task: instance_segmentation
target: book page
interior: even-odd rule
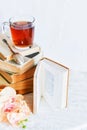
[[[62,108],[65,106],[66,106],[66,95],[67,91],[66,93],[67,89],[67,76],[68,78],[67,74],[68,75],[67,71],[68,73],[67,69],[61,69],[63,68],[58,66],[60,65],[57,65],[56,68],[54,64],[53,66],[53,62],[51,65],[50,61],[48,62],[43,61],[44,75],[44,79],[43,77],[44,81],[43,92],[43,96],[48,103],[53,109]]]
[[[57,92],[56,87],[56,82],[55,84],[56,80],[56,76],[53,70],[52,72],[50,68],[51,67],[47,68],[47,66],[45,66],[44,69],[44,81],[43,92],[43,96],[48,103],[51,107],[52,109],[56,108],[57,104],[56,103],[56,90]]]
[[[45,69],[44,72],[45,70],[45,76],[44,74],[45,78],[45,84],[44,84],[47,94],[48,92],[50,97],[52,97],[54,94],[54,82],[55,80],[53,74],[49,71]]]
[[[44,83],[43,92],[43,96],[48,103],[51,107],[55,105],[54,103],[55,95],[55,85],[54,87],[55,80],[54,76],[50,71],[45,68],[44,69]]]
[[[40,64],[36,67],[36,69],[34,75],[34,87],[33,92],[34,90],[33,95],[33,110],[35,114],[37,111],[38,111],[39,107],[42,94],[43,78],[42,75],[43,77],[43,69]],[[42,74],[41,75],[41,73],[42,73]]]
[[[63,79],[62,86],[62,91],[61,96],[62,94],[61,98],[62,96],[61,101],[61,108],[65,107],[63,106],[67,107],[68,97],[68,79],[69,81],[68,76],[68,71],[67,71],[64,73],[63,74],[61,78]]]

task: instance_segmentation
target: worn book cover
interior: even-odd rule
[[[0,61],[0,69],[4,71],[13,73],[17,73],[21,74],[32,68],[33,66],[37,65],[37,64],[42,57],[42,52],[39,53],[33,57],[32,58],[28,58],[24,57],[24,63],[21,65],[20,65],[16,63],[12,60],[10,61],[4,60],[4,62],[1,58]]]
[[[0,69],[0,74],[10,83],[15,83],[29,78],[33,77],[35,70],[36,66],[33,67],[25,72],[21,74],[17,74],[9,72],[8,72],[1,70]]]
[[[11,83],[7,82],[5,78],[3,78],[0,74],[0,89],[1,91],[4,87],[9,86],[14,88],[17,92],[17,93],[24,94],[28,93],[33,92],[33,77],[31,78],[20,81],[21,82]]]

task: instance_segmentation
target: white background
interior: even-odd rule
[[[40,45],[44,53],[44,56],[48,57],[67,66],[72,70],[81,71],[87,71],[87,57],[86,59],[87,53],[87,0],[4,0],[0,2],[0,23],[2,23],[4,21],[8,21],[9,18],[16,15],[16,16],[22,14],[29,14],[33,15],[36,19],[35,39],[33,40],[39,45]]]

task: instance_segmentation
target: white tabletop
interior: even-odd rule
[[[72,72],[71,70],[70,75],[70,80],[69,85],[68,107],[64,109],[53,112],[46,103],[47,102],[42,101],[40,107],[39,112],[35,115],[30,116],[29,119],[29,120],[26,125],[28,125],[27,126],[26,130],[87,130],[87,73],[85,72]],[[21,128],[15,128],[9,125],[4,123],[0,123],[0,130],[21,130]]]

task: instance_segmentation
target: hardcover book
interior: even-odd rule
[[[17,74],[9,72],[8,72],[1,70],[0,69],[0,74],[10,83],[15,83],[29,78],[33,77],[35,70],[36,66],[33,67],[25,72],[21,74]]]
[[[7,86],[13,87],[16,91],[16,92],[20,94],[24,94],[33,92],[33,77],[31,78],[26,79],[19,82],[13,83],[11,83],[7,82],[5,78],[0,75],[0,90],[1,90]]]
[[[16,63],[12,60],[10,61],[4,60],[4,62],[1,58],[0,61],[0,70],[2,70],[8,72],[21,74],[32,68],[33,66],[37,65],[37,64],[42,57],[42,52],[38,52],[40,53],[31,58],[28,58],[24,57],[25,62],[21,65],[20,65]]]
[[[65,108],[67,105],[68,93],[68,89],[69,73],[69,68],[61,64],[51,60],[47,58],[43,58],[38,64],[35,71],[34,75],[34,79],[33,96],[33,111],[34,113],[38,112],[39,107],[41,99],[42,98],[46,99],[45,100],[53,110]]]

